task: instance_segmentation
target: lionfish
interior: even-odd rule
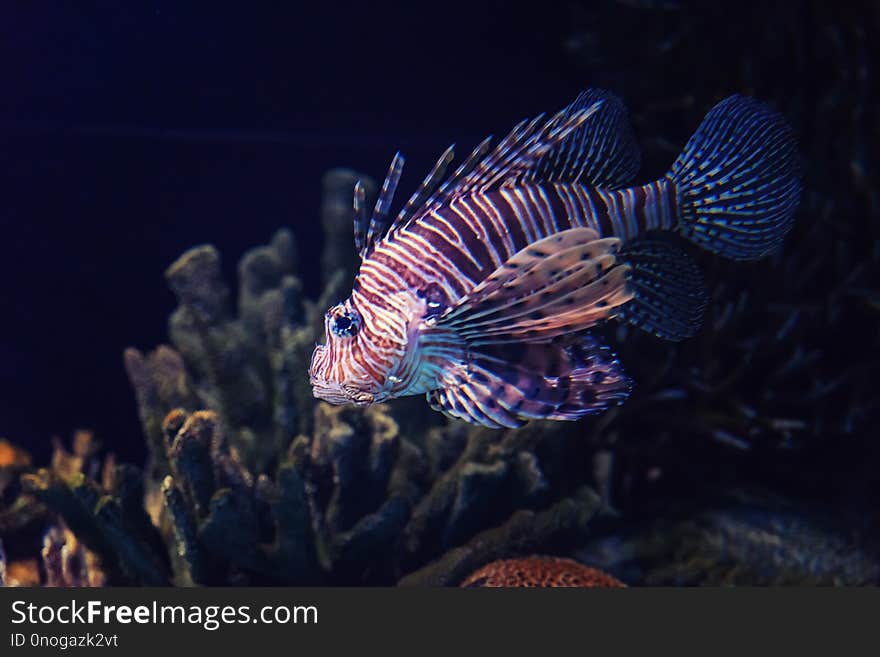
[[[329,402],[365,405],[424,392],[431,407],[449,416],[489,427],[517,427],[531,419],[576,420],[625,401],[632,387],[617,357],[588,330],[609,319],[626,322],[670,340],[682,340],[697,332],[707,299],[698,267],[681,246],[657,234],[669,230],[716,254],[738,260],[759,259],[776,249],[792,225],[801,190],[794,136],[782,117],[754,99],[732,95],[710,110],[665,177],[644,185],[628,186],[639,166],[639,152],[621,100],[604,90],[588,90],[554,116],[523,121],[493,148],[485,140],[447,177],[454,147],[449,147],[392,222],[389,211],[405,159],[396,154],[368,221],[364,187],[359,181],[354,188],[354,234],[361,262],[350,298],[330,308],[325,317],[326,345],[316,345],[309,372],[314,395]]]

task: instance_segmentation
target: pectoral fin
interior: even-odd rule
[[[553,235],[537,242],[515,254],[469,294],[462,298],[440,321],[441,325],[451,329],[471,344],[486,344],[519,341],[547,341],[560,335],[584,330],[613,315],[613,309],[629,301],[633,297],[629,284],[630,268],[618,260],[620,241],[615,238],[600,239],[594,230],[587,228],[574,228]]]
[[[613,353],[586,335],[565,344],[497,345],[482,347],[479,352],[473,353],[466,367],[451,378],[445,387],[428,393],[428,401],[434,409],[452,417],[495,428],[520,426],[529,419],[574,420],[603,411],[612,405],[622,403],[629,394],[630,382]]]

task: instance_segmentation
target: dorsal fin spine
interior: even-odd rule
[[[448,196],[448,192],[450,192],[461,178],[466,175],[479,163],[479,159],[487,152],[489,144],[492,138],[491,136],[483,140],[446,180],[442,182],[430,196],[424,202],[423,207],[425,210],[444,203]]]
[[[601,90],[587,90],[568,106],[546,119],[544,115],[521,121],[493,148],[489,148],[491,137],[482,141],[449,177],[443,179],[453,156],[452,146],[443,153],[426,178],[400,211],[393,222],[389,222],[390,207],[403,165],[403,158],[399,153],[395,156],[384,182],[365,236],[361,239],[357,233],[363,230],[363,221],[356,217],[356,243],[363,259],[388,232],[474,191],[487,192],[499,187],[552,182],[582,182],[595,186],[617,189],[630,180],[638,166],[638,150],[622,104],[616,96]],[[597,115],[588,125],[583,126],[593,115]]]
[[[454,143],[446,149],[424,180],[420,186],[407,202],[405,206],[396,218],[395,223],[402,223],[409,219],[412,215],[436,189],[446,172],[448,166],[454,158]]]
[[[365,188],[360,179],[355,183],[353,199],[354,219],[354,232],[356,252],[363,258],[365,254],[366,238],[367,221],[365,201]]]
[[[402,173],[405,160],[401,153],[397,152],[391,163],[380,193],[375,205],[366,239],[365,248],[367,254],[383,236],[388,226],[388,217],[391,204]]]

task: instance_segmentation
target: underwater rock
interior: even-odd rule
[[[495,561],[481,568],[469,576],[461,583],[461,587],[571,587],[594,588],[620,588],[626,586],[623,582],[597,569],[588,567],[572,559],[542,556],[532,556],[525,558]]]
[[[635,519],[606,531],[599,527],[576,554],[578,560],[606,570],[634,585],[687,586],[699,585],[718,586],[741,585],[875,586],[880,584],[880,543],[872,536],[869,517],[862,519],[866,526],[859,528],[848,512],[835,511],[782,498],[763,490],[741,489],[722,493],[697,504],[695,500],[664,500],[663,509],[651,508],[643,519]]]

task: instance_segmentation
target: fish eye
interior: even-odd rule
[[[357,333],[359,326],[359,318],[356,313],[352,312],[341,311],[332,315],[330,322],[330,328],[333,334],[339,337],[351,337]]]

